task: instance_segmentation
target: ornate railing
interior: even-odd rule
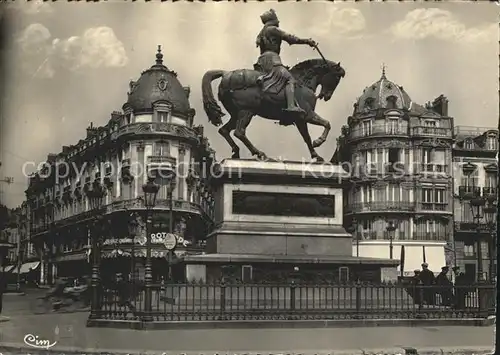
[[[424,211],[437,211],[442,212],[440,211],[447,212],[451,212],[448,207],[448,203],[422,202],[417,205],[419,210]]]
[[[366,127],[359,126],[351,130],[348,137],[349,140],[353,140],[362,138],[366,137],[379,136],[391,136],[395,135],[406,136],[408,135],[407,129],[402,127],[395,127],[390,125],[382,124],[373,124]]]
[[[489,186],[491,187],[483,187],[482,190],[483,196],[497,196],[497,187],[493,187]]]
[[[346,208],[346,212],[367,212],[390,211],[415,211],[415,202],[395,201],[378,201],[376,202],[359,202],[350,204]]]
[[[412,127],[412,131],[411,131],[413,136],[435,136],[452,138],[452,132],[451,128],[438,127],[416,126],[417,127]]]
[[[470,199],[481,196],[481,189],[480,187],[472,186],[459,186],[459,190],[458,194],[460,198],[466,199]]]
[[[102,293],[99,320],[140,320],[146,315],[151,316],[154,321],[205,321],[309,319],[367,319],[464,318],[484,318],[495,313],[496,286],[491,284],[483,285],[457,286],[444,289],[439,286],[425,286],[408,283],[366,284],[358,283],[344,284],[306,285],[291,283],[284,284],[175,284],[153,285],[152,308],[151,314],[145,312],[144,284],[126,283],[127,289],[109,286]],[[128,300],[133,307],[126,306]]]
[[[128,135],[153,134],[169,134],[173,136],[181,137],[194,140],[198,140],[197,135],[193,129],[187,126],[169,123],[153,122],[148,122],[144,123],[134,123],[122,126],[117,131],[112,134],[112,138],[115,139],[121,136]]]

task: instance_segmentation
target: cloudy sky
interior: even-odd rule
[[[271,7],[271,3],[137,3],[110,1],[103,3],[45,3],[33,2],[18,2],[2,7],[2,15],[9,25],[7,42],[2,58],[7,60],[2,82],[5,87],[1,109],[0,177],[13,176],[16,182],[10,185],[2,184],[1,200],[11,208],[23,202],[26,181],[21,168],[25,161],[42,162],[50,152],[59,153],[62,145],[72,145],[82,138],[89,123],[106,124],[112,110],[119,110],[125,101],[129,80],[138,78],[140,72],[153,64],[157,45],[164,47],[164,64],[178,72],[181,83],[192,87],[191,104],[197,111],[195,123],[205,125],[212,146],[216,149],[218,158],[226,157],[231,153],[225,141],[207,121],[200,98],[201,77],[206,70],[214,69],[251,68],[258,55],[254,40],[261,26],[259,15]],[[352,111],[352,105],[363,89],[379,79],[383,62],[387,66],[387,77],[406,89],[413,101],[422,104],[443,93],[449,98],[451,114],[458,125],[496,126],[498,115],[498,7],[492,4],[470,3],[325,3],[272,3],[281,20],[282,28],[299,36],[315,38],[327,59],[341,62],[347,73],[331,101],[319,103],[317,112],[333,124],[328,141],[317,151],[327,159],[333,154],[340,129]],[[293,159],[310,158],[305,145],[294,127],[283,128],[271,122],[255,118],[248,130],[249,139],[269,155]],[[282,56],[284,63],[291,66],[302,60],[318,57],[308,46],[284,46]],[[312,135],[315,139],[321,132],[313,128]]]

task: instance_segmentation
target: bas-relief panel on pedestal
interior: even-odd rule
[[[335,217],[335,196],[331,195],[330,196],[310,194],[276,193],[249,191],[232,191],[232,214],[258,215],[273,216],[304,217],[321,217],[330,218]]]

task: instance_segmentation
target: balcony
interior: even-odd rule
[[[165,134],[178,137],[186,138],[194,141],[198,140],[196,132],[192,128],[182,125],[174,124],[170,123],[150,122],[144,123],[134,123],[130,124],[120,127],[117,131],[112,134],[112,138],[115,139],[122,136],[131,135],[141,135],[148,134],[159,135],[157,134],[163,135]]]
[[[367,126],[359,126],[351,130],[347,140],[353,140],[360,139],[366,137],[389,136],[408,136],[407,130],[400,127],[395,127],[390,125],[382,124],[374,124]]]
[[[166,156],[160,155],[148,156],[147,161],[148,167],[148,171],[155,171],[162,176],[166,176],[170,174],[176,174],[176,158],[170,156],[164,155]]]
[[[459,186],[459,190],[458,194],[459,198],[464,199],[464,200],[476,198],[481,196],[481,189],[480,187],[472,186]]]
[[[466,232],[475,233],[479,230],[480,233],[487,233],[491,232],[491,230],[490,226],[486,223],[481,223],[477,224],[472,221],[455,221],[454,224],[454,228],[456,232]]]
[[[432,174],[445,176],[449,174],[449,167],[448,165],[432,163],[424,163],[420,165],[420,172],[428,174]]]
[[[439,203],[435,202],[420,202],[418,206],[421,211],[443,212],[450,212],[452,211],[448,211],[448,203],[444,203],[440,202]]]
[[[363,212],[375,212],[386,211],[390,212],[395,211],[410,212],[415,210],[415,203],[406,201],[379,201],[375,202],[359,202],[351,204],[346,207],[346,212],[356,212],[354,213]]]
[[[449,241],[450,239],[450,235],[433,232],[426,232],[424,233],[415,233],[413,236],[413,240],[428,241]]]
[[[438,127],[418,126],[416,127],[412,127],[411,131],[413,136],[418,137],[430,137],[428,136],[437,137],[452,138],[452,132],[451,128]]]
[[[492,196],[496,197],[498,196],[497,189],[497,187],[483,187],[482,189],[483,197],[490,197],[488,196],[494,197]]]

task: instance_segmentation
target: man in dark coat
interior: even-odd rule
[[[415,305],[421,306],[422,304],[422,290],[420,276],[420,270],[416,269],[418,270],[414,270],[414,275],[411,280],[411,295],[414,301]]]
[[[422,268],[420,275],[420,279],[424,288],[424,302],[428,305],[435,305],[435,290],[432,286],[435,284],[435,280],[434,273],[428,269],[428,264],[425,262],[421,264]]]
[[[441,297],[442,305],[446,306],[450,306],[452,301],[453,295],[453,286],[452,282],[448,279],[449,266],[443,266],[440,274],[436,278],[435,282],[438,287],[439,285],[438,291]]]

